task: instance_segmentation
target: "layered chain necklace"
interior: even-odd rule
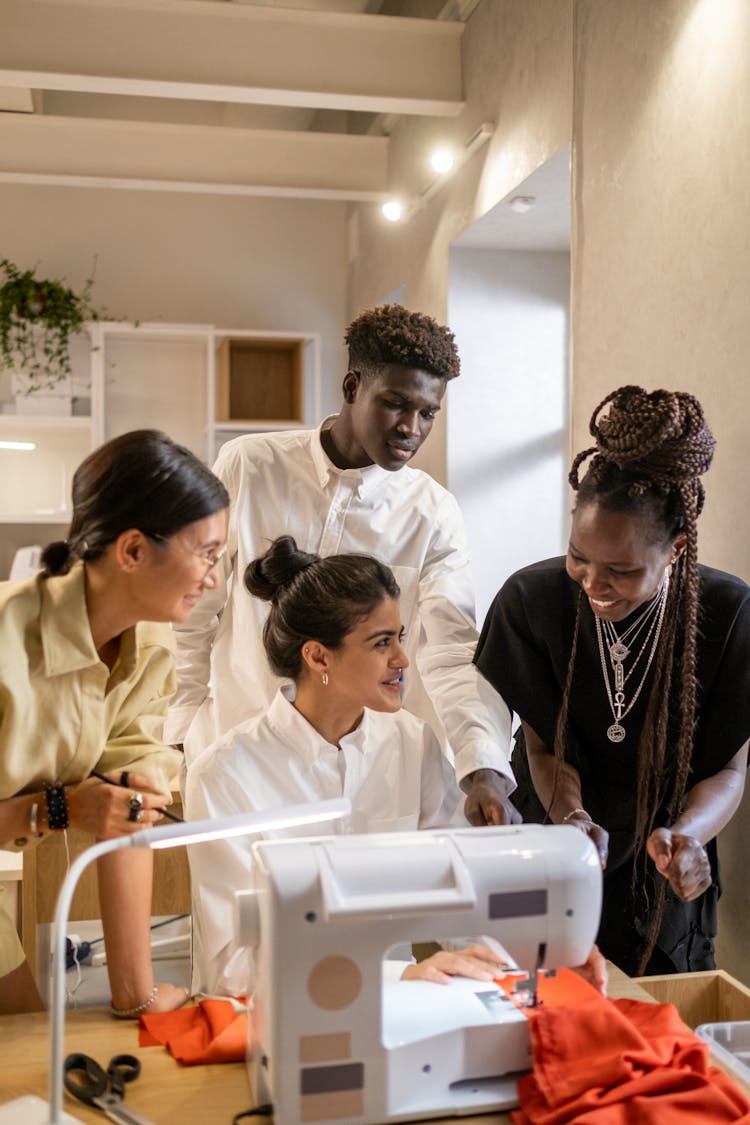
[[[640,695],[650,669],[659,641],[666,607],[669,584],[669,576],[667,572],[658,593],[652,598],[634,621],[619,635],[614,624],[595,616],[596,631],[603,675],[608,698],[614,721],[606,731],[609,740],[615,743],[621,742],[627,736],[622,721],[632,709]],[[626,706],[626,685],[640,663],[650,644],[650,648],[640,680],[629,703]],[[639,644],[629,671],[625,672],[625,663]],[[610,683],[608,664],[612,667],[614,691]]]

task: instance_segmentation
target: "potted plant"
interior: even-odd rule
[[[8,259],[1,259],[0,266],[4,279],[0,287],[0,365],[12,373],[17,403],[19,395],[29,396],[39,392],[70,394],[71,363],[69,346],[71,337],[83,330],[86,321],[97,320],[100,316],[90,300],[94,274],[87,278],[79,294],[60,280],[39,278],[34,269],[22,270]]]

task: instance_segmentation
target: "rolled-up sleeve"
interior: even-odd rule
[[[473,580],[463,521],[455,499],[446,492],[436,517],[431,549],[420,576],[418,597],[422,632],[418,650],[417,663],[429,695],[444,727],[453,752],[458,780],[480,768],[494,769],[515,785],[509,759],[511,724],[510,713],[502,698],[479,673],[473,662],[478,635],[476,630]]]
[[[214,589],[206,591],[185,622],[173,626],[176,639],[176,664],[177,686],[170,705],[164,735],[166,741],[175,744],[183,742],[194,717],[208,695],[211,672],[211,654],[222,612],[226,604],[237,550],[237,531],[238,493],[242,485],[242,474],[237,455],[233,456],[226,445],[220,451],[213,470],[228,490],[230,501],[226,549],[222,562],[213,572],[217,582]]]
[[[157,791],[169,793],[171,781],[178,775],[182,759],[180,753],[164,743],[164,724],[168,706],[176,685],[173,657],[169,650],[160,645],[147,646],[141,656],[140,673],[135,682],[128,682],[114,689],[121,697],[111,703],[114,718],[96,768],[102,772],[129,770],[145,774],[151,779]]]

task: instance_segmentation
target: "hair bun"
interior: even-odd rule
[[[652,485],[665,489],[697,481],[710,467],[716,441],[707,426],[700,402],[687,392],[659,390],[648,392],[637,386],[628,385],[613,392],[594,409],[589,428],[597,446],[583,452],[575,459],[570,476],[571,485],[578,488],[578,467],[590,454],[596,454],[595,461],[610,463],[631,474],[643,489]],[[608,413],[600,417],[605,407],[609,407]]]
[[[244,583],[249,592],[255,596],[267,601],[273,600],[282,590],[293,582],[296,576],[319,560],[319,556],[300,550],[292,536],[282,536],[273,541],[268,551],[247,566],[244,576]]]
[[[48,576],[61,575],[68,573],[74,560],[74,556],[68,541],[54,541],[45,547],[41,555],[41,562],[44,573]]]

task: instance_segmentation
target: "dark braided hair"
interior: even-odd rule
[[[303,665],[301,650],[305,641],[315,640],[332,650],[339,648],[348,634],[386,598],[398,599],[400,590],[390,569],[371,556],[354,554],[333,555],[324,558],[300,550],[291,535],[275,539],[267,552],[247,566],[243,582],[251,594],[271,603],[271,609],[263,630],[263,642],[270,665],[277,675],[295,680],[299,678]]]
[[[700,402],[688,393],[659,390],[649,393],[636,386],[625,386],[608,395],[594,410],[589,429],[597,443],[574,458],[568,481],[577,493],[576,509],[592,503],[607,511],[624,513],[645,522],[654,536],[667,545],[683,531],[687,547],[673,565],[661,639],[654,664],[653,680],[639,745],[636,789],[637,797],[633,884],[645,874],[647,860],[645,845],[660,807],[665,804],[671,823],[681,814],[692,759],[696,702],[696,646],[699,592],[697,553],[697,519],[704,505],[704,489],[699,477],[709,469],[716,442],[706,424]],[[583,596],[579,593],[573,645],[555,736],[555,753],[558,770],[564,760],[568,708]],[[657,942],[667,883],[662,879],[638,972],[643,972]],[[673,761],[667,761],[670,702],[676,714],[676,735]],[[585,476],[579,480],[579,467],[594,454]],[[680,693],[671,692],[676,681]]]
[[[410,311],[397,304],[386,304],[363,312],[350,324],[345,333],[345,342],[349,348],[349,368],[365,376],[374,376],[382,366],[396,364],[425,371],[446,381],[457,377],[460,372],[460,362],[453,333],[426,314]]]

